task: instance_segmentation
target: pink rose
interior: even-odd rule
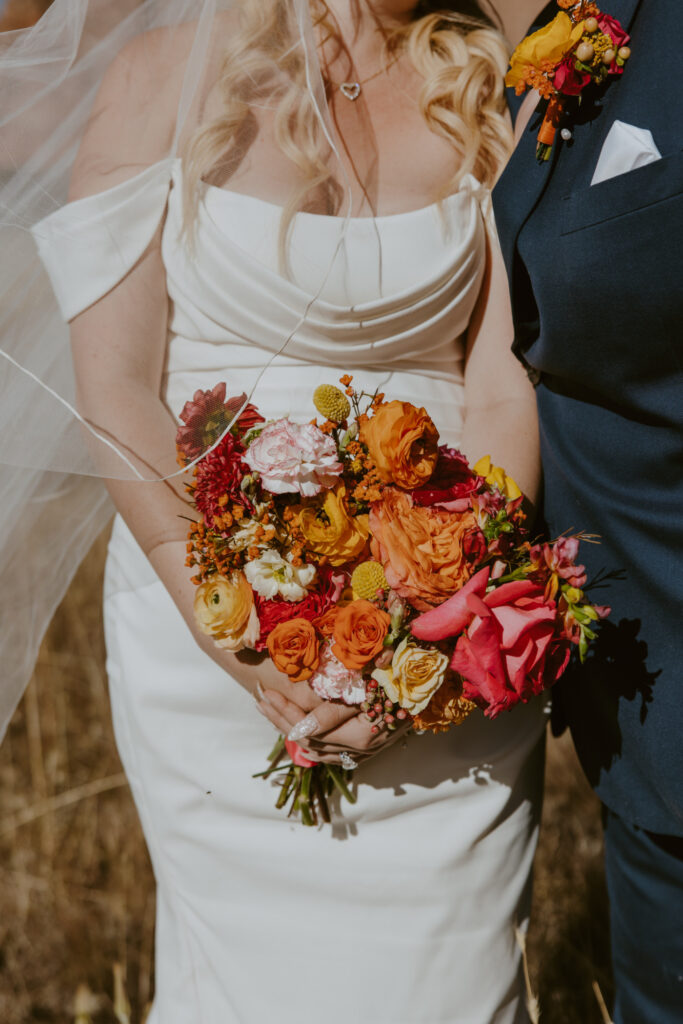
[[[601,14],[598,18],[598,22],[600,30],[611,39],[616,50],[627,44],[630,39],[630,35],[626,32],[618,20],[606,14]],[[624,69],[622,65],[617,64],[616,58],[609,67],[609,74],[614,75],[621,75]]]
[[[308,497],[316,495],[324,488],[332,488],[343,468],[337,457],[337,448],[333,439],[325,434],[317,427],[309,424],[301,425],[284,418],[267,425],[260,434],[249,446],[244,456],[244,460],[252,471],[260,474],[262,485],[266,490],[277,494],[297,492]]]
[[[555,604],[545,599],[543,589],[529,580],[507,583],[486,594],[490,570],[486,568],[477,573],[459,592],[443,604],[419,617],[412,623],[412,631],[418,638],[432,640],[458,636],[450,667],[463,677],[463,696],[482,707],[487,717],[494,718],[503,710],[528,700],[553,684],[565,670],[569,657],[569,643],[558,632]]]
[[[553,83],[558,92],[568,95],[578,95],[591,80],[591,74],[576,70],[575,65],[575,58],[571,56],[561,63],[556,69]]]
[[[365,699],[365,685],[361,672],[346,668],[333,653],[329,645],[323,648],[318,666],[308,682],[319,697],[328,700],[340,700],[349,705],[361,704]]]
[[[627,44],[630,39],[630,35],[625,30],[619,21],[611,16],[603,13],[598,16],[598,23],[600,31],[611,39],[614,45],[617,49]]]
[[[293,764],[303,768],[315,767],[318,763],[307,758],[302,749],[297,742],[286,739],[285,746],[288,754]]]

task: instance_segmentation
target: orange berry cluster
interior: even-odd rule
[[[385,486],[379,475],[375,466],[363,445],[357,441],[351,441],[346,450],[350,460],[350,469],[356,479],[355,487],[351,492],[353,499],[360,503],[372,503],[380,500]]]
[[[219,573],[227,577],[239,562],[239,554],[231,550],[224,539],[212,531],[208,530],[204,523],[194,521],[189,528],[188,541],[186,546],[187,554],[185,565],[190,568],[196,567],[196,573],[191,579],[194,584],[199,585],[212,575]]]

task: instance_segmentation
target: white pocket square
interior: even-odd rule
[[[639,128],[616,119],[606,137],[591,182],[591,186],[661,159],[661,155],[649,130]]]

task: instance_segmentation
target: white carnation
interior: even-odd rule
[[[255,592],[268,600],[279,596],[290,602],[302,600],[307,595],[307,589],[316,577],[316,566],[306,564],[299,566],[293,566],[290,553],[285,560],[280,553],[273,549],[268,549],[258,558],[246,563],[243,572]]]

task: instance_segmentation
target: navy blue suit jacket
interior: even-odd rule
[[[556,710],[570,725],[585,772],[605,803],[628,820],[656,833],[683,835],[683,286],[683,94],[680,83],[683,6],[678,0],[605,0],[605,10],[630,28],[632,55],[622,75],[583,104],[571,119],[572,140],[557,140],[551,161],[539,166],[534,155],[539,116],[534,115],[494,193],[494,208],[511,287],[517,349],[537,384],[544,475],[544,513],[551,535],[579,529],[601,535],[601,545],[582,544],[582,555],[591,576],[610,574],[609,586],[591,591],[591,598],[614,609],[584,667],[571,669],[555,689]],[[589,185],[605,138],[615,119],[650,130],[663,159],[593,186]]]

